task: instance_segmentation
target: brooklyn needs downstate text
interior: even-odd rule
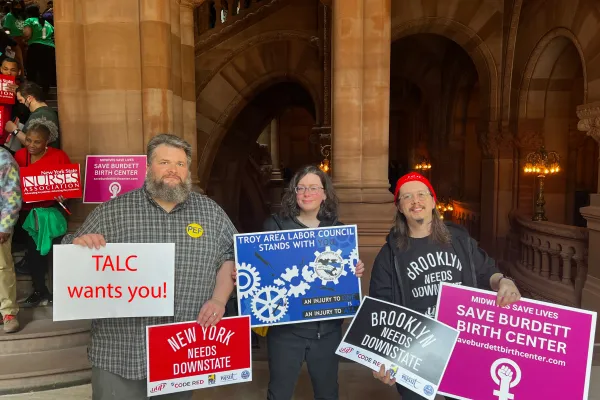
[[[423,322],[414,317],[410,316],[403,312],[389,311],[381,311],[371,313],[371,327],[384,326],[380,333],[381,338],[372,336],[366,334],[361,342],[361,346],[370,350],[384,355],[389,359],[393,360],[397,365],[410,368],[417,373],[423,359],[412,354],[408,350],[415,339],[424,348],[428,346],[437,340]]]

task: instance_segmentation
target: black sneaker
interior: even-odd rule
[[[28,298],[19,303],[21,307],[26,308],[31,308],[41,306],[45,306],[52,305],[52,295],[48,293],[49,294],[44,294],[38,291],[34,291]]]

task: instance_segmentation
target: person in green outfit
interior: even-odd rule
[[[53,238],[66,230],[65,212],[59,204],[67,201],[61,196],[53,200],[22,204],[19,219],[17,236],[26,243],[25,268],[31,272],[33,288],[32,294],[19,303],[23,308],[51,305],[53,298],[46,285],[46,278],[50,256],[46,251],[43,255],[38,248],[36,240],[27,229],[26,222],[31,212],[37,209],[54,207],[58,212],[49,213],[41,211],[45,215],[53,218],[46,222],[54,224],[48,231],[53,233]],[[16,152],[14,158],[19,167],[40,166],[51,166],[71,164],[69,157],[64,151],[48,146],[54,128],[48,120],[31,124],[26,134],[26,140],[25,147]]]
[[[10,12],[6,14],[3,23],[3,28],[9,31],[9,35],[14,38],[19,38],[23,36],[23,31],[25,19],[25,14],[24,12],[25,8],[24,1],[13,1],[9,6]]]
[[[41,16],[39,6],[35,4],[26,7],[25,11],[27,18],[24,23],[23,36],[27,40],[28,48],[27,57],[25,63],[25,67],[28,80],[34,81],[42,87],[44,94],[48,94],[50,87],[56,85],[56,67],[55,54],[54,27]]]

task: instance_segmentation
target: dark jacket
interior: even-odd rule
[[[403,258],[403,252],[395,245],[395,237],[392,229],[388,235],[386,242],[376,257],[372,270],[369,291],[369,296],[404,306],[408,304],[408,298],[407,293],[411,293],[407,282],[400,270],[407,264]],[[495,265],[495,261],[485,253],[463,227],[447,222],[446,225],[451,235],[451,245],[463,267],[463,286],[492,290],[489,282],[492,275],[499,272]]]
[[[340,329],[344,319],[329,320],[316,322],[309,322],[281,325],[270,327],[268,332],[273,332],[279,330],[290,330],[295,334],[302,337],[312,339],[320,338],[321,336]],[[304,229],[308,228],[295,217],[289,218],[282,218],[276,215],[271,215],[265,222],[263,226],[263,231],[276,231],[281,230]],[[343,224],[336,219],[332,220],[321,220],[319,227],[339,226]]]

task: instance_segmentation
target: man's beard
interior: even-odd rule
[[[146,189],[151,196],[156,199],[171,203],[179,204],[184,202],[188,197],[191,191],[191,178],[189,174],[185,181],[181,181],[174,186],[167,184],[161,179],[157,179],[150,168],[148,171],[145,181]]]

